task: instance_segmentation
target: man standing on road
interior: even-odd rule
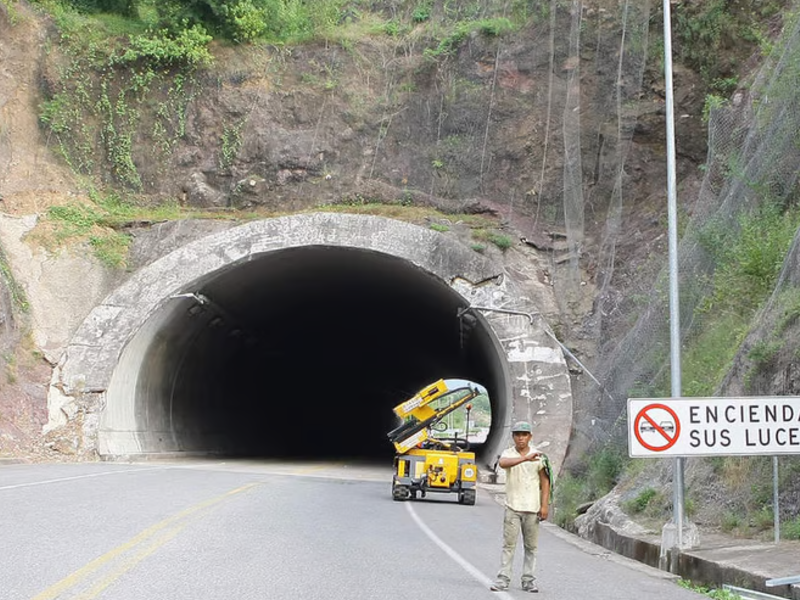
[[[518,536],[522,533],[524,555],[521,581],[523,591],[538,592],[534,576],[539,529],[539,521],[547,518],[549,511],[549,503],[551,483],[549,465],[545,456],[531,445],[532,428],[529,422],[519,421],[512,426],[513,447],[507,449],[500,455],[499,466],[506,471],[506,485],[505,510],[503,528],[503,546],[501,564],[496,580],[490,588],[494,591],[506,591],[510,584],[514,557]]]

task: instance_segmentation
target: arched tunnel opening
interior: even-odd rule
[[[469,303],[446,282],[402,258],[372,250],[342,246],[302,246],[257,254],[206,275],[167,300],[136,334],[123,353],[107,389],[107,405],[129,405],[143,452],[158,448],[189,453],[210,453],[228,456],[384,461],[395,452],[386,434],[399,424],[391,409],[437,379],[465,379],[485,387],[491,400],[493,423],[504,421],[510,385],[502,347],[481,315],[465,320],[458,313]],[[472,444],[479,461],[495,458],[482,455],[493,439],[492,432],[485,444]]]

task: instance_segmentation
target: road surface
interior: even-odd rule
[[[335,464],[196,461],[190,462],[127,464],[109,463],[0,466],[0,597],[4,600],[263,600],[267,599],[416,600],[447,597],[462,600],[504,600],[531,596],[519,589],[520,547],[515,579],[509,592],[491,592],[488,587],[496,572],[500,555],[502,508],[491,494],[480,489],[475,507],[456,504],[456,495],[440,495],[416,502],[393,502],[390,495],[391,469]],[[547,525],[541,530],[538,569],[539,597],[551,600],[601,599],[616,600],[698,600],[704,596],[680,587],[666,574],[613,555]]]

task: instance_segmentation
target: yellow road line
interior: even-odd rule
[[[259,484],[251,483],[228,492],[215,498],[202,502],[163,520],[142,531],[129,541],[115,548],[92,561],[34,597],[31,600],[54,600],[65,591],[76,586],[95,572],[111,561],[128,551],[143,543],[161,531],[200,511],[211,507],[225,500],[231,496],[248,490]]]
[[[147,557],[178,535],[189,523],[182,523],[167,531],[158,536],[153,543],[144,548],[117,568],[101,579],[93,586],[88,590],[75,597],[74,600],[92,600],[98,596],[123,575],[129,571]]]

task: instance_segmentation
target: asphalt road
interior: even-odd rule
[[[425,598],[500,599],[531,597],[516,586],[506,593],[489,592],[488,586],[498,567],[502,508],[488,492],[480,490],[475,507],[457,505],[454,495],[441,495],[421,501],[400,503],[390,500],[390,470],[349,465],[193,462],[187,463],[44,465],[0,466],[0,600],[139,600],[155,598],[162,600],[368,599],[419,600]],[[622,600],[697,600],[703,596],[680,587],[669,576],[581,541],[549,525],[542,528],[538,567],[540,597],[555,600],[597,599]]]

